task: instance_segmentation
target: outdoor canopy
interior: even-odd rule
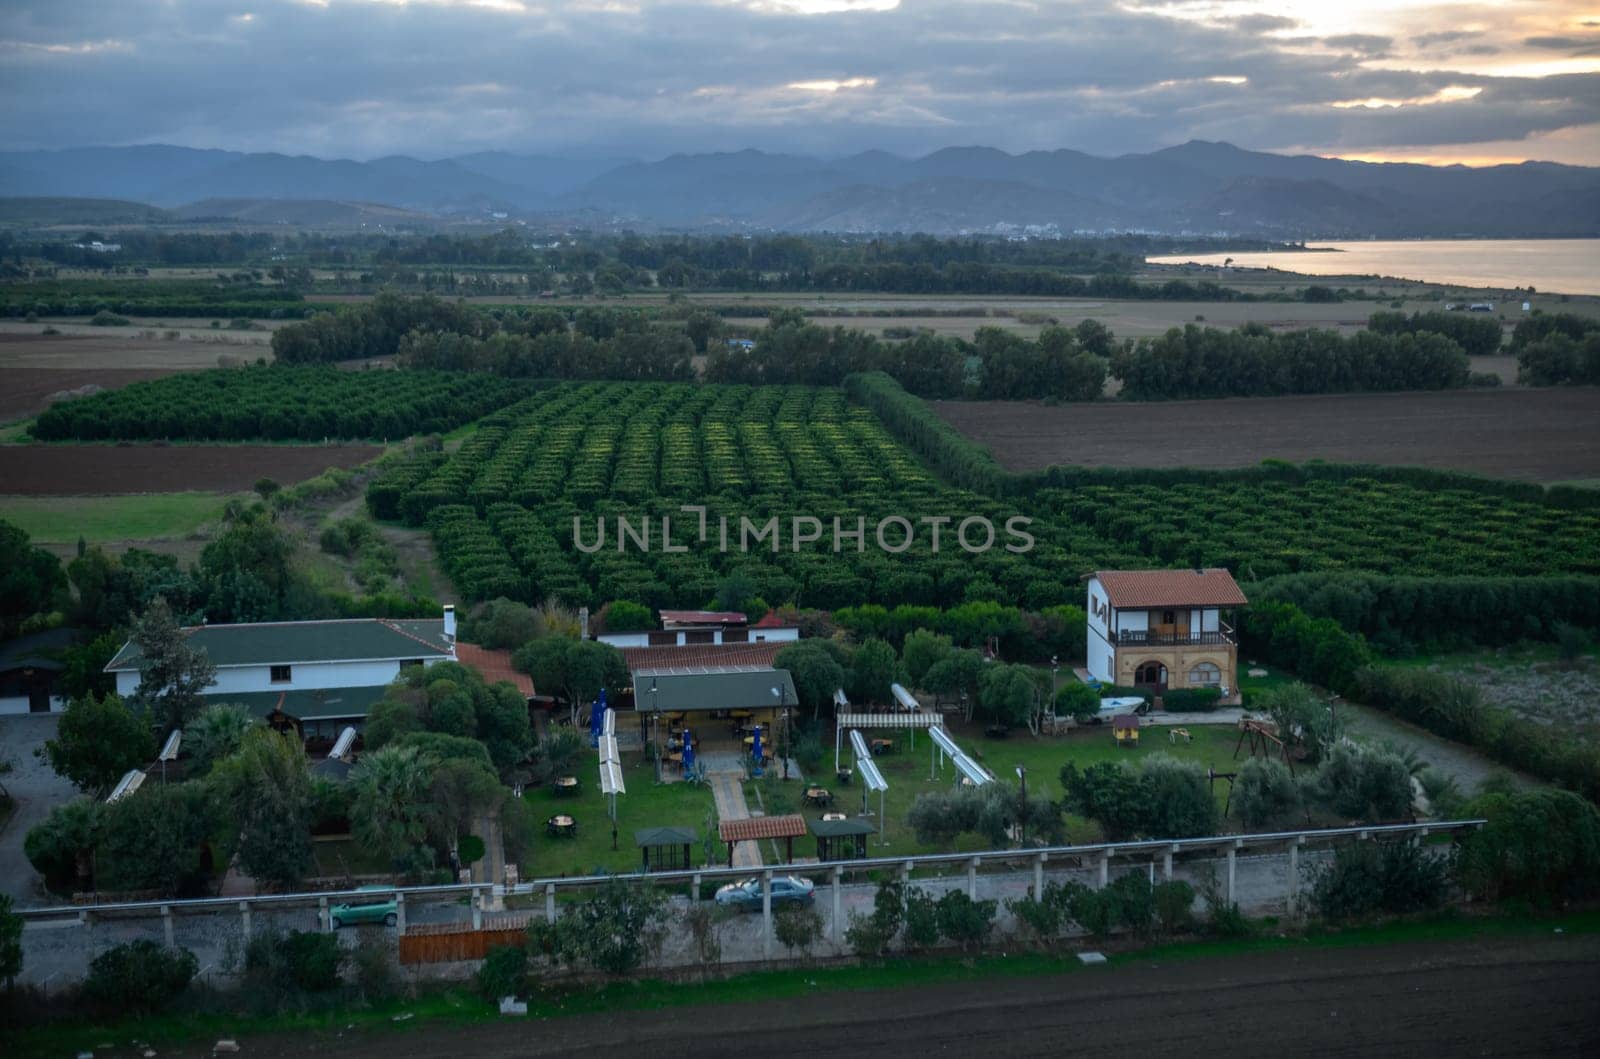
[[[782,705],[797,706],[798,697],[789,671],[766,666],[729,666],[725,667],[682,667],[643,669],[633,672],[636,709],[644,711],[673,712],[743,709],[770,709]],[[780,688],[780,697],[772,694],[773,687]]]

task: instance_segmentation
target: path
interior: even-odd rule
[[[708,780],[712,790],[719,820],[734,820],[751,817],[743,791],[742,773],[718,771],[709,773]],[[763,863],[758,843],[754,841],[736,842],[733,853],[733,866],[753,869],[761,867]]]
[[[485,855],[470,865],[471,879],[474,883],[501,884],[505,882],[505,855],[498,811],[481,814],[475,821],[475,834],[484,842]]]
[[[23,847],[28,830],[48,817],[53,808],[72,799],[77,793],[71,784],[57,775],[46,761],[35,757],[34,751],[56,735],[59,714],[0,715],[0,754],[13,762],[14,771],[0,779],[15,801],[15,808],[9,819],[0,824],[0,891],[11,895],[19,907],[59,903],[43,891],[40,877],[26,857]]]
[[[1473,749],[1446,739],[1373,708],[1349,702],[1338,707],[1348,735],[1369,743],[1391,742],[1400,747],[1414,747],[1419,757],[1428,764],[1454,777],[1461,792],[1469,796],[1475,793],[1480,783],[1493,772],[1510,774],[1519,786],[1530,787],[1539,785],[1536,780],[1494,762]]]

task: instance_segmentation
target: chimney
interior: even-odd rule
[[[454,604],[444,604],[443,609],[443,634],[446,640],[453,644],[456,638],[456,616]]]

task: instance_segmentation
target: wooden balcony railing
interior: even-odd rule
[[[1237,642],[1232,628],[1222,623],[1217,631],[1176,634],[1154,633],[1141,630],[1129,630],[1111,634],[1111,643],[1118,645],[1160,646],[1224,645],[1233,645]]]

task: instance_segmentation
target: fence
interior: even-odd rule
[[[526,940],[528,916],[512,917],[484,929],[475,930],[469,926],[448,924],[414,926],[398,938],[398,961],[403,965],[457,962],[483,959],[491,948],[504,945],[522,945]]]

